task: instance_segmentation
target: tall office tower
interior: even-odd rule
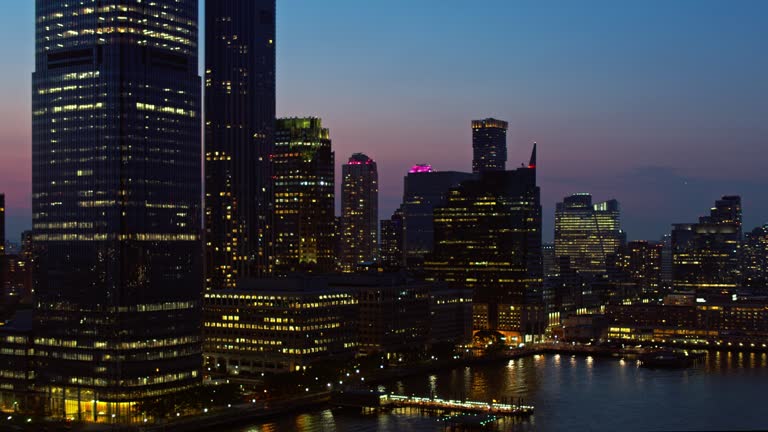
[[[239,278],[263,278],[272,272],[272,224],[271,217],[273,205],[270,156],[274,147],[276,81],[275,24],[276,9],[275,0],[215,0],[206,4],[205,71],[205,176],[206,289],[234,288]]]
[[[199,385],[201,365],[200,304],[202,290],[201,205],[200,78],[198,74],[198,0],[160,0],[127,2],[123,0],[77,1],[36,0],[36,70],[33,76],[33,219],[35,250],[40,253],[36,274],[35,346],[36,388],[47,396],[50,415],[89,421],[137,421],[131,405],[139,399],[160,396]]]
[[[617,253],[625,240],[625,236],[620,227],[620,213],[618,201],[614,200],[593,204],[591,194],[577,194],[564,198],[563,202],[557,204],[555,216],[555,253],[557,258],[568,257],[571,263],[570,269],[583,273],[604,273],[606,269],[606,256]]]
[[[750,232],[746,233],[742,246],[741,255],[741,269],[743,285],[747,287],[768,289],[768,225],[756,228]]]
[[[430,165],[420,164],[412,167],[404,179],[404,189],[403,202],[400,208],[403,214],[403,251],[407,267],[413,269],[420,268],[426,255],[432,252],[434,239],[433,220],[433,208],[444,204],[450,189],[458,186],[464,181],[475,178],[472,174],[466,173],[449,171],[443,172],[434,171]]]
[[[434,251],[425,262],[424,269],[431,279],[439,280],[473,289],[474,329],[496,331],[506,335],[508,342],[519,340],[523,334],[540,334],[543,310],[541,306],[541,290],[543,274],[542,255],[540,188],[536,185],[535,159],[529,166],[512,171],[490,171],[482,173],[477,180],[469,180],[450,190],[445,204],[434,208]]]
[[[404,267],[403,243],[403,213],[401,208],[398,208],[389,219],[382,220],[380,224],[380,258],[382,268],[386,271],[398,271]]]
[[[351,156],[348,161],[342,168],[342,185],[341,208],[342,212],[341,229],[341,257],[342,271],[349,272],[354,271],[357,265],[361,263],[373,263],[378,257],[378,175],[376,162],[364,154],[356,153]]]
[[[277,273],[284,274],[305,271],[325,273],[335,271],[335,244],[336,230],[334,200],[334,155],[328,129],[322,127],[321,118],[286,118],[277,120],[275,151],[272,158],[274,175],[275,213],[275,268]]]
[[[661,291],[662,258],[663,244],[644,241],[632,241],[620,248],[615,257],[611,257],[611,260],[615,261],[618,270],[625,275],[628,280],[637,288],[638,292],[645,294],[657,293]]]
[[[673,226],[672,237],[673,269],[673,283],[675,288],[705,290],[730,294],[734,289],[739,287],[741,282],[740,268],[739,264],[742,228],[741,213],[741,201],[739,196],[726,196],[716,202],[709,215],[700,217],[697,224],[677,224]]]
[[[507,156],[507,135],[508,123],[503,121],[490,118],[482,120],[472,120],[473,158],[473,172],[475,174],[487,171],[504,171],[506,168]]]

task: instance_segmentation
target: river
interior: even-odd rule
[[[529,357],[503,363],[456,369],[426,376],[408,378],[381,386],[381,390],[403,394],[425,396],[432,394],[442,398],[461,398],[482,401],[523,398],[524,403],[535,405],[536,414],[528,420],[506,420],[496,425],[495,430],[512,431],[592,431],[739,430],[768,429],[768,417],[764,416],[766,390],[768,386],[768,355],[761,353],[722,353],[711,354],[695,367],[683,370],[655,370],[638,367],[636,361],[551,354]],[[366,415],[355,413],[325,410],[283,418],[267,423],[230,429],[225,432],[359,432],[372,431],[391,432],[442,431],[444,426],[431,417],[398,412]]]

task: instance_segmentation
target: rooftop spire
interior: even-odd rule
[[[536,169],[537,155],[537,143],[534,142],[533,148],[528,168],[532,169]]]

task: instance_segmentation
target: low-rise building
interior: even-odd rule
[[[357,350],[357,300],[352,290],[330,287],[326,279],[317,277],[241,281],[240,289],[208,292],[204,297],[204,356],[206,370],[213,375],[222,374],[247,376],[303,370],[313,363],[323,360],[352,358]]]

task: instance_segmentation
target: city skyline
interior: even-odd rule
[[[509,169],[525,161],[530,142],[539,141],[545,241],[552,239],[555,201],[574,192],[590,192],[599,200],[615,197],[623,203],[624,225],[630,239],[656,240],[671,229],[671,223],[696,219],[702,207],[721,195],[740,194],[744,201],[745,230],[763,224],[768,216],[768,202],[760,186],[767,179],[757,158],[749,158],[762,144],[768,87],[763,80],[768,64],[760,58],[766,33],[759,19],[766,6],[758,2],[743,2],[736,9],[723,2],[678,2],[665,6],[663,16],[657,13],[659,3],[613,7],[603,2],[591,2],[599,8],[567,5],[549,9],[528,3],[493,3],[494,16],[451,1],[430,17],[433,2],[425,1],[405,15],[398,14],[396,5],[358,5],[340,0],[334,7],[306,2],[278,5],[278,115],[318,115],[334,133],[334,150],[343,155],[363,151],[378,162],[381,174],[380,218],[387,218],[401,201],[402,177],[414,163],[431,163],[438,171],[471,170],[471,119],[492,116],[509,122]],[[3,100],[0,109],[0,181],[8,203],[8,238],[17,243],[20,230],[30,228],[30,82],[32,69],[33,2],[15,2],[0,19],[3,37],[20,42],[4,45],[1,51],[10,64],[0,75]],[[334,30],[314,35],[305,25],[320,16]],[[313,58],[331,59],[306,74],[306,68]],[[478,32],[455,32],[455,28],[484,28]],[[419,23],[429,18],[428,34]],[[372,45],[379,55],[366,53]]]

